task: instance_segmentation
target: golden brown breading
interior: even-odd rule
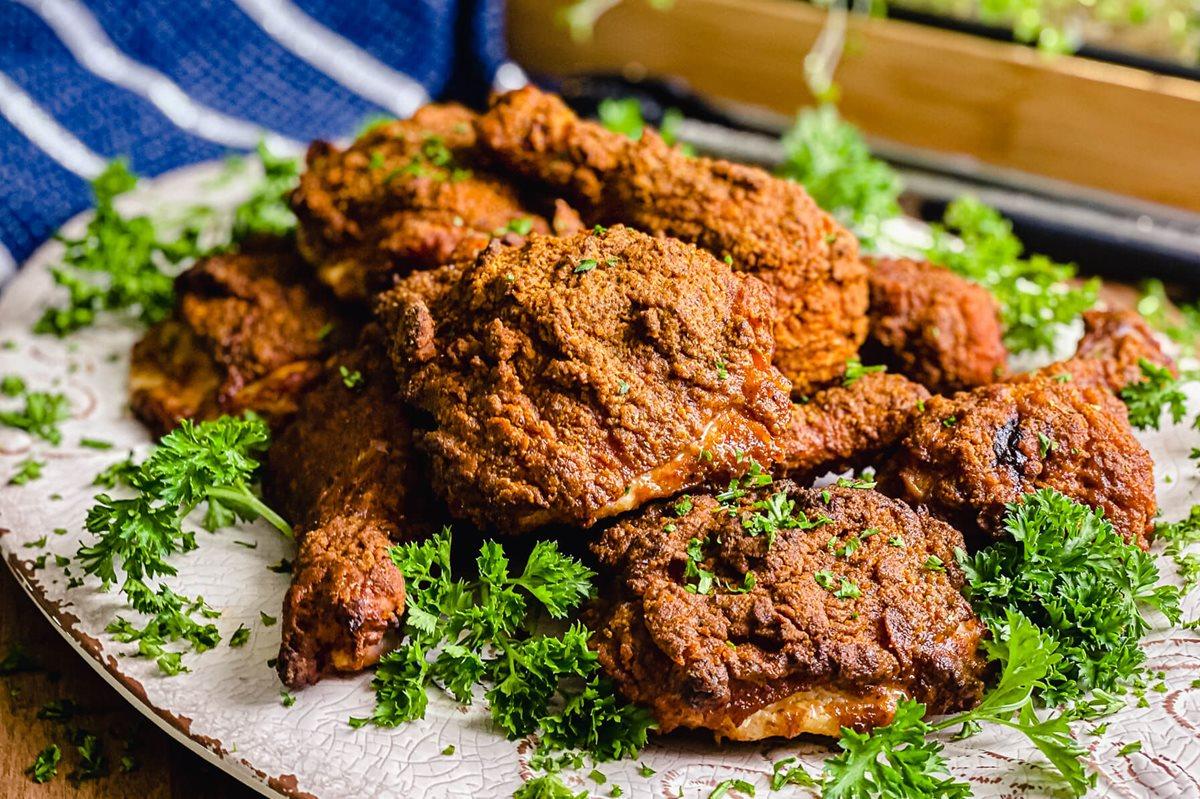
[[[589,223],[625,223],[655,235],[667,235],[701,246],[721,258],[729,256],[735,269],[755,274],[775,291],[777,307],[775,318],[776,364],[802,393],[841,374],[846,361],[855,355],[867,332],[867,281],[854,236],[823,212],[798,184],[773,177],[761,169],[712,159],[689,157],[666,144],[648,128],[637,142],[577,117],[558,97],[527,88],[500,96],[477,123],[480,143],[508,168],[546,186],[578,206]]]
[[[1128,385],[1145,379],[1140,367],[1140,361],[1144,359],[1156,365],[1167,367],[1172,375],[1178,376],[1177,365],[1163,351],[1150,327],[1137,312],[1126,310],[1107,311],[1094,310],[1083,313],[1085,331],[1072,358],[1052,364],[1016,378],[1022,380],[1061,376],[1067,373],[1076,385],[1103,388],[1117,394]]]
[[[880,490],[933,512],[969,535],[978,531],[995,536],[1004,535],[1001,524],[1006,504],[1018,501],[1023,494],[1050,487],[1082,503],[1102,509],[1117,531],[1128,541],[1146,549],[1156,507],[1152,459],[1130,429],[1124,405],[1105,389],[1043,377],[987,386],[948,397],[931,397],[898,450],[883,463],[879,473]]]
[[[358,325],[335,304],[286,242],[269,240],[253,244],[241,252],[221,253],[202,259],[176,279],[176,309],[171,317],[151,327],[133,349],[130,370],[131,409],[156,433],[168,432],[182,418],[207,419],[252,409],[276,425],[295,411],[299,397],[320,375],[325,356],[344,341],[352,341]]]
[[[866,351],[879,355],[878,360],[936,393],[949,393],[995,382],[1005,375],[1007,352],[1004,345],[998,305],[988,290],[941,267],[925,262],[906,259],[881,258],[867,260],[870,267],[870,330]]]
[[[404,580],[386,552],[391,544],[427,536],[443,522],[431,503],[413,445],[406,409],[396,396],[396,386],[376,328],[368,327],[358,348],[333,359],[322,380],[304,399],[298,414],[270,448],[263,482],[267,500],[293,523],[299,543],[292,584],[284,601],[281,648],[277,668],[284,683],[295,689],[313,683],[326,673],[358,671],[374,663],[383,652],[385,635],[397,627],[404,605]],[[345,366],[352,383],[356,372],[363,376],[355,388],[348,387],[339,367]]]
[[[429,105],[418,111],[411,119],[385,123],[372,128],[344,152],[324,141],[311,144],[307,157],[307,169],[292,197],[292,206],[298,218],[298,243],[304,256],[316,266],[318,275],[340,298],[362,300],[387,283],[391,275],[474,258],[494,236],[516,235],[506,231],[510,224],[523,231],[525,219],[534,231],[548,232],[547,221],[524,206],[513,185],[485,169],[474,152],[473,112],[456,105]]]
[[[898,443],[907,433],[920,411],[920,405],[931,396],[924,387],[899,375],[875,372],[866,374],[848,386],[840,385],[816,393],[807,402],[793,406],[789,431],[781,443],[784,453],[779,470],[798,481],[806,482],[828,471],[840,471],[872,464],[880,455]]]
[[[403,281],[380,298],[377,312],[388,330],[389,348],[404,398],[431,416],[433,429],[418,435],[431,458],[433,483],[455,514],[509,533],[555,523],[586,525],[734,469],[739,451],[764,463],[776,460],[774,438],[785,430],[790,406],[787,380],[772,367],[771,300],[768,289],[693,246],[619,227],[562,238],[533,235],[519,248],[493,244],[439,297],[432,300]]]
[[[891,722],[897,700],[908,695],[939,713],[972,707],[981,696],[984,661],[977,650],[984,628],[959,591],[963,580],[953,557],[963,538],[951,527],[873,491],[832,488],[827,497],[785,481],[741,498],[735,513],[726,512],[711,495],[692,497],[690,510],[680,514],[676,503],[656,503],[608,529],[592,548],[612,583],[602,587],[587,619],[603,669],[630,700],[649,707],[663,733],[679,727],[711,729],[719,739],[751,740],[808,733],[836,736],[842,727],[863,730]],[[784,510],[807,524],[779,529],[772,544],[764,534],[749,536],[745,520],[776,491],[795,506]],[[696,566],[715,575],[711,592],[701,594],[687,567],[697,545],[703,558]],[[930,555],[939,557],[946,570],[932,570],[925,565]]]

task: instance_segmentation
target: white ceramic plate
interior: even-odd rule
[[[265,663],[277,653],[280,628],[262,624],[260,611],[277,617],[289,577],[266,569],[292,553],[291,545],[262,523],[198,537],[199,549],[179,558],[180,574],[170,584],[182,594],[201,595],[223,614],[216,622],[225,640],[213,651],[183,658],[192,671],[175,677],[162,677],[152,662],[129,656],[134,647],[114,641],[103,629],[118,612],[133,617],[116,593],[101,593],[95,580],[68,591],[66,574],[49,557],[45,569],[33,570],[33,560],[43,553],[74,555],[94,492],[93,475],[131,449],[146,451],[150,439],[126,408],[127,354],[139,331],[109,320],[65,340],[31,335],[30,327],[56,293],[46,269],[60,257],[61,246],[53,242],[40,249],[0,298],[0,341],[14,341],[15,348],[0,350],[0,375],[20,374],[36,389],[55,387],[69,395],[73,413],[56,448],[0,426],[0,486],[30,453],[47,462],[43,477],[26,485],[0,487],[0,553],[23,587],[76,651],[140,711],[195,752],[265,794],[343,799],[362,797],[509,797],[528,774],[529,741],[509,742],[491,728],[484,708],[461,709],[449,700],[433,697],[425,720],[393,729],[350,729],[346,719],[370,713],[369,675],[325,681],[298,694],[294,707],[282,706],[279,681]],[[1166,671],[1167,693],[1147,692],[1148,708],[1131,708],[1112,718],[1104,737],[1081,736],[1090,750],[1089,767],[1101,776],[1097,793],[1127,797],[1200,796],[1200,690],[1189,686],[1200,673],[1200,635],[1177,631],[1152,634],[1146,644],[1152,668]],[[631,797],[705,797],[719,781],[736,777],[756,783],[764,796],[773,761],[798,754],[815,774],[830,749],[818,740],[718,746],[700,736],[673,735],[654,741],[639,760],[657,771],[650,779],[638,776],[638,761],[601,765],[609,781],[601,787],[582,774],[565,775],[568,785],[603,798],[616,783]],[[964,742],[945,742],[954,773],[971,781],[977,796],[1041,795],[1050,784],[1037,753],[1018,736],[992,730]],[[213,163],[180,171],[141,186],[129,199],[128,209],[164,213],[198,200],[227,209],[243,195],[252,175],[215,189],[212,184],[222,167]],[[1182,424],[1142,436],[1155,458],[1160,500],[1167,518],[1179,518],[1200,496],[1197,468],[1185,457],[1200,436]],[[236,650],[225,645],[240,623],[252,629],[251,641]],[[110,439],[116,448],[102,453],[78,445],[82,437]],[[1118,758],[1117,749],[1135,739],[1143,744],[1141,752]],[[1197,617],[1198,595],[1187,602],[1187,618]],[[258,541],[256,550],[238,546],[235,540]],[[1165,573],[1174,574],[1170,561],[1160,559]],[[80,230],[86,221],[79,218],[68,229]],[[455,755],[440,754],[453,744]]]

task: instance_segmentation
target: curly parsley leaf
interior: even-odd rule
[[[270,434],[264,420],[249,413],[241,418],[226,416],[197,424],[187,419],[160,440],[158,447],[142,466],[138,480],[138,487],[168,504],[182,508],[180,516],[185,516],[200,503],[208,503],[204,527],[210,531],[232,524],[236,517],[247,521],[262,517],[286,535],[291,536],[291,527],[248,488],[261,464],[257,458],[270,444]]]
[[[1059,327],[1072,321],[1095,303],[1100,281],[1093,279],[1075,287],[1069,283],[1076,275],[1075,265],[1058,263],[1043,255],[1023,256],[1023,246],[1013,233],[1011,223],[994,210],[973,197],[965,196],[955,200],[947,207],[942,224],[932,226],[933,241],[925,254],[929,259],[989,289],[1000,304],[1005,333],[1004,342],[1012,352],[1051,350]]]
[[[184,640],[198,653],[215,646],[221,639],[214,625],[196,621],[194,615],[212,619],[218,615],[200,599],[193,600],[176,594],[165,585],[151,586],[157,579],[177,574],[171,557],[197,548],[194,533],[183,531],[182,520],[201,502],[209,503],[204,524],[211,530],[236,518],[251,519],[262,516],[284,532],[291,533],[286,523],[249,489],[260,465],[256,457],[266,448],[270,437],[262,420],[250,415],[244,418],[225,417],[196,424],[186,421],[162,439],[153,454],[138,467],[129,458],[100,473],[96,481],[111,485],[126,481],[138,493],[122,500],[101,493],[86,516],[85,527],[95,540],[79,547],[76,556],[85,573],[98,577],[105,589],[118,581],[118,568],[125,574],[120,587],[131,607],[150,618],[142,628],[118,616],[108,630],[121,641],[138,644],[139,655],[155,659],[162,671],[172,675],[184,670],[180,652],[165,650],[166,643]]]
[[[897,705],[893,721],[888,725],[876,728],[869,733],[859,733],[844,727],[838,743],[843,752],[826,760],[823,771],[822,799],[876,799],[880,797],[907,797],[911,796],[962,799],[971,795],[969,785],[954,778],[949,772],[942,745],[927,738],[932,729],[924,720],[925,705],[909,700],[901,700]]]
[[[800,112],[791,129],[783,135],[784,160],[777,170],[780,175],[802,184],[817,203],[854,231],[866,248],[873,246],[881,232],[882,223],[902,213],[897,200],[903,188],[899,176],[886,162],[873,156],[859,130],[841,118],[833,105],[825,105]]]
[[[1127,407],[1130,424],[1139,430],[1158,429],[1164,410],[1175,424],[1179,423],[1187,413],[1187,397],[1180,387],[1180,380],[1173,375],[1168,367],[1159,365],[1143,358],[1138,363],[1144,379],[1131,383],[1121,390],[1119,395]]]
[[[1150,624],[1143,612],[1155,608],[1174,623],[1180,619],[1178,588],[1161,584],[1152,556],[1120,538],[1103,514],[1048,488],[1029,495],[1009,506],[1004,526],[1009,537],[961,560],[966,579],[965,593],[997,642],[1009,640],[1012,610],[1034,624],[1054,641],[1061,658],[1050,670],[1036,698],[1049,705],[1080,699],[1092,690],[1117,691],[1135,679],[1146,657],[1138,643]]]
[[[451,533],[447,530],[429,540],[391,548],[391,558],[404,575],[412,597],[406,622],[406,639],[401,647],[383,658],[372,684],[377,696],[372,716],[350,720],[356,726],[369,723],[390,727],[425,715],[428,686],[440,686],[462,703],[471,703],[476,686],[482,686],[492,718],[497,727],[513,738],[541,730],[542,745],[552,749],[586,749],[598,760],[618,758],[640,751],[653,724],[648,711],[620,702],[611,683],[600,674],[595,653],[588,647],[589,630],[576,623],[557,636],[530,633],[531,610],[539,606],[550,618],[564,618],[592,594],[593,573],[575,559],[561,553],[553,542],[538,542],[519,574],[514,575],[502,546],[485,541],[476,560],[476,577],[470,581],[453,577],[450,557]]]

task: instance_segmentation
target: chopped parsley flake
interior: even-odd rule
[[[57,769],[61,759],[61,750],[57,745],[51,744],[44,748],[37,756],[33,764],[27,768],[26,772],[35,783],[42,784],[47,782],[57,776]]]
[[[241,647],[249,641],[251,630],[242,623],[229,638],[229,646],[235,648]]]
[[[361,371],[357,370],[350,371],[345,365],[339,365],[339,373],[346,388],[352,389],[356,389],[362,386],[364,382],[364,377]]]
[[[842,382],[843,387],[848,387],[854,384],[864,376],[871,373],[878,373],[886,370],[886,366],[882,365],[869,366],[865,366],[857,359],[847,360]]]
[[[8,485],[24,485],[41,477],[43,468],[45,463],[30,457],[17,463],[17,470],[8,480]]]

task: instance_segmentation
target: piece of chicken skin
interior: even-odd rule
[[[474,113],[456,105],[426,105],[411,118],[375,125],[344,151],[327,142],[313,142],[307,154],[307,167],[290,199],[298,220],[298,244],[303,255],[315,266],[318,275],[341,299],[365,301],[376,289],[389,285],[391,276],[473,258],[495,237],[514,237],[528,229],[548,233],[549,222],[525,206],[513,185],[481,164],[475,150]],[[560,224],[571,225],[570,215],[558,217]]]
[[[887,364],[890,368],[923,385],[934,393],[950,393],[992,383],[1005,376],[1007,357],[998,305],[988,290],[945,269],[927,262],[898,258],[866,259],[870,269],[870,330],[863,359]]]
[[[816,393],[806,401],[793,406],[789,430],[781,444],[784,454],[777,470],[800,483],[808,482],[826,472],[860,468],[872,464],[901,440],[908,432],[930,394],[924,387],[900,375],[883,372],[870,372],[846,385],[837,385]]]
[[[779,457],[775,440],[785,432],[790,410],[788,381],[771,365],[773,308],[767,287],[689,244],[617,226],[561,238],[534,234],[516,248],[494,243],[438,296],[430,299],[427,276],[417,275],[381,296],[376,310],[384,325],[402,396],[429,416],[429,427],[416,436],[431,459],[432,482],[455,515],[508,534],[553,524],[586,526],[649,501],[740,469],[740,456],[771,464]]]
[[[650,128],[636,141],[579,118],[557,97],[528,87],[495,98],[491,109],[477,120],[480,143],[505,167],[560,194],[580,210],[586,222],[597,224],[625,223],[652,234],[670,236],[693,243],[731,261],[734,269],[753,274],[775,290],[775,363],[802,394],[840,375],[863,341],[867,331],[867,271],[858,258],[857,239],[817,205],[799,184],[779,179],[758,168],[689,155],[667,145]]]
[[[1132,432],[1123,403],[1105,388],[1042,376],[982,387],[948,397],[936,396],[926,400],[909,433],[882,464],[878,474],[880,490],[926,510],[960,529],[971,541],[1004,535],[1005,506],[1038,489],[1051,488],[1087,506],[1101,508],[1123,539],[1147,549],[1156,509],[1153,463],[1148,453]]]
[[[135,414],[156,434],[164,434],[185,418],[200,420],[252,410],[277,427],[295,411],[301,394],[320,376],[325,357],[343,343],[353,341],[360,323],[344,311],[313,278],[290,244],[282,240],[263,240],[246,245],[241,251],[220,253],[202,259],[176,279],[176,306],[170,318],[153,325],[133,348],[130,369],[130,404]]]
[[[1173,376],[1178,376],[1178,369],[1172,358],[1164,352],[1152,330],[1140,314],[1131,310],[1093,310],[1083,313],[1084,333],[1072,358],[1052,364],[1014,378],[1019,381],[1049,377],[1059,379],[1067,379],[1079,386],[1102,388],[1117,394],[1128,385],[1143,381],[1145,377],[1140,365],[1143,360],[1168,369]]]
[[[890,723],[898,700],[907,697],[926,704],[933,714],[972,708],[982,695],[985,662],[977,647],[985,629],[960,591],[963,581],[953,553],[964,544],[960,534],[947,525],[873,491],[834,487],[825,492],[800,488],[785,480],[722,505],[711,494],[652,504],[607,529],[593,546],[605,581],[585,617],[601,667],[627,699],[650,708],[663,734],[679,727],[709,729],[718,738],[747,741],[807,734],[838,736],[843,727],[861,731]],[[768,504],[776,508],[773,541],[753,523]],[[706,591],[688,565],[713,575]],[[943,571],[926,567],[931,555],[946,565]]]
[[[405,407],[396,396],[396,386],[376,328],[368,326],[358,347],[334,358],[320,383],[304,399],[297,415],[269,449],[263,488],[268,501],[294,524],[299,549],[282,613],[282,640],[277,666],[281,680],[292,689],[310,685],[326,674],[359,671],[375,663],[387,647],[387,635],[398,627],[405,601],[404,578],[388,556],[391,545],[428,536],[443,522],[430,498],[412,442],[412,431]]]

